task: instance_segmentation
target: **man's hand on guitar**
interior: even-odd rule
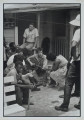
[[[36,64],[31,62],[30,65],[32,66],[36,66],[34,65]]]

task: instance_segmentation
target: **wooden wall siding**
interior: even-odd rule
[[[8,44],[11,42],[15,42],[15,28],[10,28],[12,29],[8,28],[10,29],[4,29],[4,35],[5,39]]]
[[[59,38],[55,40],[55,54],[58,55],[60,54],[66,57],[65,48],[65,38]]]

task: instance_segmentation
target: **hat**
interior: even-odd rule
[[[71,24],[75,26],[80,26],[80,14],[78,14],[75,19],[69,22]]]

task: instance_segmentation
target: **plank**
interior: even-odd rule
[[[14,80],[14,76],[7,76],[9,77],[4,77],[4,83],[7,83],[15,81]]]
[[[5,94],[7,92],[15,91],[15,86],[13,85],[9,86],[4,87],[4,90]]]
[[[9,105],[11,106],[4,107],[4,116],[8,115],[15,114],[18,112],[25,111],[25,108],[24,108],[17,104],[13,104],[15,105]],[[21,115],[21,114],[20,113],[20,115]]]
[[[16,96],[15,95],[11,95],[9,96],[4,96],[4,102],[7,102],[16,100]]]

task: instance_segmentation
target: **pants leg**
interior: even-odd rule
[[[34,43],[28,43],[30,44],[26,45],[26,47],[28,50],[32,50],[33,46],[34,48]]]
[[[70,106],[69,105],[71,93],[74,83],[74,80],[72,80],[68,78],[67,79],[65,84],[64,93],[64,98],[63,105],[66,107]]]
[[[75,81],[75,92],[76,94],[80,94],[80,61],[75,61],[76,68],[76,72],[77,76],[76,74],[77,78]]]
[[[68,72],[65,84],[64,93],[64,97],[63,106],[68,107],[69,106],[70,98],[73,86],[75,84],[75,80],[77,80],[76,70],[76,66],[74,62],[70,65]]]
[[[28,88],[24,88],[22,89],[23,95],[23,103],[28,104],[29,94],[29,89]]]
[[[79,96],[80,94],[80,79],[79,77],[76,81],[75,79],[75,89],[74,93],[78,94]]]
[[[20,105],[22,105],[22,101],[23,97],[22,89],[19,87],[15,87],[16,93],[16,102]]]
[[[23,43],[20,47],[21,49],[26,48],[26,43]]]

